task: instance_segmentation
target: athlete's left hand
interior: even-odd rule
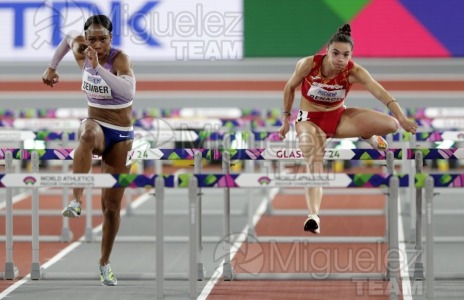
[[[405,117],[406,118],[401,118],[398,120],[400,124],[400,126],[406,131],[415,134],[418,127],[418,124],[413,120],[411,120]]]
[[[95,49],[94,49],[90,46],[88,46],[84,51],[84,52],[87,57],[89,61],[91,66],[94,68],[96,68],[98,65],[99,64],[98,55]]]

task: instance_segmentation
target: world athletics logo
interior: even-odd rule
[[[270,184],[271,180],[272,179],[266,176],[261,176],[263,177],[258,178],[258,181],[260,185],[266,185],[266,186]]]
[[[23,181],[26,185],[34,185],[37,181],[34,177],[30,176],[28,176],[24,178]]]

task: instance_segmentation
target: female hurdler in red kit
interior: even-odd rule
[[[304,155],[308,173],[322,174],[325,142],[328,137],[341,138],[360,137],[376,149],[385,150],[388,145],[381,136],[396,132],[400,126],[408,132],[415,133],[418,125],[406,117],[397,101],[375,80],[371,76],[366,69],[351,60],[354,45],[351,35],[350,25],[345,24],[329,39],[327,54],[305,57],[298,61],[294,72],[285,86],[282,117],[282,125],[279,132],[281,139],[284,139],[290,128],[291,111],[294,100],[295,89],[301,85],[302,96],[299,110],[295,125],[300,148]],[[383,113],[363,108],[346,108],[344,101],[353,83],[360,83],[376,98],[386,106],[392,113],[393,117]],[[308,217],[304,224],[304,230],[320,234],[320,220],[318,216],[323,193],[321,187],[305,188],[305,194],[308,210]]]

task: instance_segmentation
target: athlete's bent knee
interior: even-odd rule
[[[97,134],[95,130],[93,129],[84,129],[81,133],[79,138],[79,142],[88,145],[95,145]]]
[[[387,125],[387,130],[391,133],[393,133],[397,131],[400,127],[398,120],[392,117],[390,117],[390,119]]]

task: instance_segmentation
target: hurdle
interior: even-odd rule
[[[434,299],[434,280],[464,279],[464,272],[444,273],[434,273],[434,244],[438,242],[456,242],[461,243],[464,241],[464,237],[435,237],[433,227],[435,215],[462,215],[461,211],[454,211],[436,212],[433,203],[434,197],[438,194],[458,194],[463,193],[459,190],[450,190],[450,188],[463,188],[463,184],[464,174],[454,173],[436,173],[428,175],[425,181],[425,188],[424,193],[418,188],[416,194],[415,210],[416,214],[415,225],[415,249],[416,253],[415,257],[413,279],[416,281],[426,281],[426,291],[427,299]],[[454,151],[458,152],[458,150],[446,149],[440,159],[460,159],[460,154],[454,155]],[[416,174],[422,174],[423,170],[423,162],[422,153],[416,153]],[[425,217],[425,249],[423,247],[424,234],[422,232],[424,215]],[[422,254],[425,250],[425,269]],[[422,208],[425,203],[425,209]]]
[[[393,173],[393,161],[394,163],[393,152],[391,155],[387,152],[380,153],[376,150],[370,149],[327,149],[324,154],[324,161],[345,160],[372,160],[383,161],[386,163],[389,175]],[[297,148],[277,147],[266,149],[264,156],[266,160],[274,160],[280,163],[303,161],[304,159],[301,150]],[[348,238],[338,237],[313,237],[310,242],[331,242],[335,243],[342,242],[375,242],[384,241],[386,237],[352,237]],[[356,194],[385,195],[388,191],[380,189],[349,190],[337,188],[325,189],[325,194]],[[297,236],[275,237],[277,236],[264,236],[258,237],[255,232],[253,220],[250,215],[248,225],[250,234],[259,240],[265,242],[270,240],[284,242],[290,242],[303,239]],[[363,211],[361,212],[349,210],[339,210],[327,212],[321,211],[319,215],[386,215],[386,205],[384,209]],[[270,215],[286,215],[291,216],[296,215],[300,216],[308,214],[306,210],[276,210],[272,208],[272,198],[268,199],[265,214]],[[293,194],[301,192],[299,191],[282,189],[278,193],[285,194]],[[323,176],[329,176],[330,171],[326,171]],[[388,160],[388,155],[393,157]],[[289,173],[287,176],[292,177]]]
[[[158,142],[170,141],[173,137],[172,135],[174,132],[174,140],[181,140],[194,141],[199,139],[198,135],[193,130],[187,131],[182,130],[149,132],[149,131],[135,129],[135,135],[142,137],[148,140],[154,140],[155,135]],[[75,141],[76,137],[75,133],[69,136],[64,133],[39,131],[35,132],[31,131],[22,131],[16,130],[13,136],[19,136],[21,139],[38,137],[42,140],[50,141],[59,139],[62,143],[62,146],[66,147],[69,140]],[[22,128],[32,127],[39,128],[50,126],[50,122],[54,122],[54,119],[31,119],[27,118],[15,123],[9,124],[12,126],[18,126]],[[72,233],[67,225],[68,220],[63,219],[62,235],[59,239],[62,241],[70,241],[72,238]],[[128,190],[126,194],[126,212],[130,215],[132,211],[131,201],[132,195],[132,190]],[[86,236],[88,241],[93,240],[91,225],[91,219],[87,218]],[[32,150],[28,151],[23,149],[15,153],[14,158],[20,160],[26,158],[22,154],[30,153]],[[63,207],[67,202],[68,189],[63,189]],[[63,173],[69,172],[69,163],[65,160],[63,162]],[[44,211],[40,214],[49,215],[55,215],[57,211]],[[49,157],[41,157],[42,159],[51,160],[60,159],[59,155],[53,158]],[[64,153],[70,153],[71,158],[73,155],[73,150],[64,148]],[[45,237],[41,236],[41,239],[56,241],[55,237]],[[199,124],[202,126],[208,123],[210,120],[202,120]],[[30,212],[24,211],[18,212],[14,211],[13,214],[27,214]],[[8,133],[7,137],[11,138],[12,134]],[[86,215],[90,215],[88,210],[86,210]],[[161,173],[161,168],[156,170]],[[61,120],[57,122],[62,125]],[[176,124],[180,126],[180,123],[175,123]],[[223,137],[227,136],[224,133]],[[56,191],[49,191],[53,193]],[[24,237],[25,240],[29,238]],[[96,156],[94,159],[98,159]]]
[[[151,149],[144,151],[143,156],[147,159],[172,159],[173,155],[180,159],[191,159],[193,154],[201,152],[203,158],[214,160],[219,160],[221,157],[222,150],[218,149],[201,149],[201,151],[195,151],[195,149]],[[356,159],[361,157],[364,155],[370,155],[370,157],[376,154],[379,158],[383,158],[386,152],[391,152],[397,158],[405,157],[411,159],[417,155],[414,151],[419,150],[417,149],[408,149],[407,151],[403,151],[403,149],[392,149],[385,151],[380,151],[372,149],[338,149],[335,156],[347,159]],[[276,158],[271,156],[263,149],[232,149],[234,154],[232,159],[243,159],[252,158],[255,160],[275,159]],[[440,149],[418,149],[423,153],[427,152],[425,159],[445,158],[443,153],[447,152]],[[45,149],[41,155],[41,159],[48,159],[52,157],[56,157],[55,149]],[[462,149],[454,149],[453,152],[452,158],[457,159],[463,158]],[[331,151],[336,151],[328,149],[328,155],[334,156],[335,152],[329,152]],[[20,149],[14,152],[16,157],[18,156],[18,152],[25,151]],[[63,159],[72,159],[72,155],[70,154]],[[253,157],[249,155],[253,153]]]
[[[463,159],[463,150],[458,148],[459,149],[446,149],[448,150],[440,149],[406,149],[406,151],[403,149],[393,149],[385,151],[395,154],[395,158],[404,158],[409,160],[414,159],[418,162],[422,162],[424,158],[425,159]],[[422,174],[417,174],[415,177],[411,176],[408,180],[412,181],[413,185],[409,182],[405,187],[412,186],[416,189],[422,188],[423,186],[415,182],[415,180],[424,180],[424,177],[418,176]],[[230,278],[234,278],[234,275],[226,274]],[[266,158],[260,157],[256,159],[264,159]],[[343,153],[348,153],[352,154],[352,152],[342,152]],[[235,158],[241,155],[235,155],[234,158]],[[244,155],[240,157],[244,160]],[[264,278],[261,275],[260,279]],[[225,270],[229,270],[227,267]],[[333,277],[337,278],[336,276]],[[419,163],[416,164],[419,165]]]
[[[436,274],[434,270],[434,243],[436,239],[434,236],[434,231],[433,227],[434,221],[434,205],[433,200],[437,192],[446,190],[450,188],[457,188],[461,189],[464,185],[464,174],[454,173],[456,174],[439,173],[434,174],[429,174],[426,179],[425,184],[425,190],[424,194],[425,200],[425,214],[426,218],[425,227],[425,242],[425,259],[426,265],[424,277],[418,279],[425,279],[426,283],[426,291],[427,299],[434,299],[434,281],[441,279],[449,280],[450,279],[460,279],[464,278],[464,272],[458,273]],[[420,243],[422,243],[422,236],[420,236]],[[422,216],[422,210],[420,215]]]
[[[11,188],[6,188],[6,207],[5,230],[6,239],[5,244],[5,250],[6,254],[3,278],[8,280],[12,280],[18,277],[18,269],[15,265],[13,259],[13,217],[12,210],[13,206],[12,199],[12,192]],[[13,173],[13,161],[11,152],[6,152],[5,169],[5,173]]]
[[[73,149],[63,148],[65,149],[45,149],[38,154],[37,151],[20,149],[8,149],[8,151],[3,151],[11,157],[13,156],[32,161],[34,166],[38,166],[38,160],[58,159],[63,160],[64,165],[67,165],[68,161],[73,159]],[[91,208],[92,206],[89,197],[92,193],[88,191],[86,193],[86,220],[85,241],[94,241],[94,237],[92,231]],[[202,281],[205,276],[205,270],[201,260],[201,242],[204,239],[200,236],[197,240],[201,241],[198,243],[198,279]],[[196,155],[197,159],[195,172],[201,172],[201,156]],[[199,226],[201,226],[201,222],[199,215],[201,215],[201,206],[200,204],[199,213],[197,217]],[[38,277],[34,274],[40,273],[36,269],[33,273],[33,278]],[[65,193],[69,186],[64,186],[63,193]],[[209,240],[216,242],[221,239],[219,238]],[[179,275],[172,275],[171,278],[179,278]],[[34,172],[38,172],[38,167],[34,167]],[[201,236],[201,227],[200,228],[197,233]],[[175,241],[189,241],[182,239],[182,240],[176,239]],[[140,151],[141,150],[133,150],[133,153]],[[7,210],[8,212],[11,208],[11,204]],[[156,238],[150,240],[156,241]],[[35,217],[35,210],[33,210],[34,215]],[[8,216],[11,218],[12,214]],[[169,239],[166,241],[173,241]],[[201,195],[200,197],[200,203],[201,201]],[[191,155],[193,152],[190,152]]]
[[[204,131],[199,132],[194,130],[178,130],[166,131],[162,130],[156,131],[152,131],[136,129],[135,132],[136,139],[140,138],[151,142],[156,140],[159,144],[172,141],[183,141],[191,143],[200,141],[200,140],[212,142],[222,140],[225,148],[230,144],[230,140],[244,139],[249,138],[249,140],[261,141],[278,140],[277,133],[273,132],[258,131],[242,132],[233,134]],[[14,136],[19,136],[31,138],[35,137],[46,142],[55,141],[61,141],[61,147],[65,148],[68,144],[68,141],[76,141],[76,133],[70,133],[66,139],[66,132],[55,132],[39,131],[35,132],[31,131],[20,131],[18,130],[14,132]],[[126,212],[128,215],[132,214],[132,208],[130,199],[132,195],[132,190],[128,190],[126,197]],[[157,167],[156,170],[157,173],[163,173],[159,163],[160,161],[156,160],[155,162]],[[41,214],[54,214],[57,212],[47,212],[45,211]],[[135,159],[134,162],[139,163],[141,159]],[[248,142],[249,145],[253,145],[255,142]],[[41,127],[48,122],[42,123]],[[139,146],[134,146],[134,148],[139,148]],[[12,133],[8,134],[11,138]],[[251,167],[248,163],[248,169]],[[58,109],[56,113],[58,116]]]
[[[30,173],[26,174],[0,174],[0,187],[9,188],[14,187],[33,188],[33,209],[35,212],[32,223],[32,261],[30,277],[33,280],[53,278],[53,275],[46,274],[40,265],[39,258],[39,242],[38,237],[39,231],[37,197],[39,188],[63,186],[72,187],[92,187],[126,187],[130,188],[139,187],[155,187],[157,200],[157,225],[159,225],[157,232],[158,242],[156,246],[157,254],[157,264],[156,277],[161,279],[157,282],[158,291],[157,296],[163,293],[163,279],[165,278],[163,257],[164,253],[163,249],[164,245],[163,240],[163,217],[162,219],[163,207],[164,187],[174,187],[174,176],[143,175],[125,174],[61,174],[49,174]],[[11,267],[15,265],[12,260],[12,232],[11,225],[8,229],[8,241],[6,269],[4,273],[4,277],[11,272]],[[197,239],[195,228],[191,228],[191,233],[190,238],[193,244]],[[139,279],[149,278],[151,274],[137,274]],[[196,277],[197,273],[196,264],[194,270],[190,272],[190,276]],[[191,219],[193,224],[196,224],[195,215],[191,214]],[[78,274],[73,274],[72,276],[88,277],[88,275]],[[194,202],[197,195],[196,194],[191,196]],[[194,213],[196,207],[192,206],[191,212]],[[191,245],[193,250],[196,245]],[[190,259],[196,260],[196,256]],[[122,278],[128,275],[122,274]],[[39,161],[34,157],[34,161]],[[60,274],[60,276],[65,276],[65,274]]]
[[[22,142],[29,139],[40,140],[48,142],[53,141],[60,141],[62,147],[67,147],[69,142],[77,140],[76,132],[57,132],[41,130],[37,131],[27,130],[9,130],[7,131],[0,131],[0,139],[5,139],[12,140],[16,142]],[[65,125],[61,120],[49,119],[31,119],[27,118],[19,122],[12,122],[10,126],[18,126],[21,128],[35,127],[34,129],[50,126],[54,124]],[[62,229],[62,233],[60,237],[44,236],[40,236],[41,240],[54,241],[62,241],[69,242],[72,238],[72,233],[69,229],[68,220],[63,217]],[[15,162],[19,162],[27,157],[32,150],[25,150],[21,145],[20,151],[17,151],[13,157]],[[161,138],[165,140],[171,138],[172,132],[157,131],[156,136],[158,140]],[[69,192],[68,187],[62,190],[63,200],[63,207],[67,205]],[[87,223],[86,235],[88,240],[92,239],[91,219]],[[63,173],[69,172],[69,161],[63,159],[62,164],[62,169]],[[131,208],[130,204],[132,196],[132,189],[126,195],[126,208]],[[177,131],[175,137],[182,135],[187,137],[196,133],[192,131],[190,132]],[[39,214],[44,215],[57,215],[58,211],[44,210]],[[28,215],[32,214],[30,210],[13,211],[14,215],[22,214]],[[150,134],[142,130],[136,130],[136,135],[145,135]],[[64,153],[70,153],[71,157],[73,156],[73,149],[63,148]],[[30,240],[30,237],[24,236],[17,236],[15,239]],[[78,125],[73,120],[68,126]],[[56,191],[50,190],[46,194],[55,194]],[[60,159],[59,155],[53,159]],[[5,212],[1,212],[0,214],[5,214]],[[92,211],[92,214],[97,213]],[[128,211],[130,215],[131,210]],[[96,156],[94,159],[98,159]],[[52,160],[50,158],[46,160]],[[2,149],[6,151],[7,149]]]
[[[345,159],[358,160],[367,159],[386,160],[386,156],[387,152],[392,152],[395,159],[413,159],[415,149],[390,149],[385,151],[381,151],[373,149],[327,149],[324,159]],[[129,160],[134,157],[141,159],[154,160],[193,160],[196,149],[158,149],[134,150],[128,153]],[[233,154],[232,160],[280,160],[284,159],[279,153],[279,148],[275,149],[251,148],[249,149],[229,149]],[[72,160],[73,156],[73,149],[41,149],[40,159],[53,159]],[[211,161],[217,161],[221,160],[221,153],[227,150],[221,149],[200,149],[202,158]],[[424,159],[435,159],[444,157],[442,149],[417,149],[427,153]],[[462,149],[449,150],[454,152],[454,157],[457,159],[464,157]],[[295,159],[295,155],[300,153],[298,149],[284,149],[292,155],[288,159]],[[20,149],[12,149],[14,157],[21,156]],[[26,160],[31,155],[25,150],[23,156]]]
[[[230,197],[227,197],[227,189],[233,187],[263,187],[267,188],[272,187],[282,187],[288,184],[293,187],[297,186],[301,187],[308,186],[313,186],[322,184],[327,187],[327,181],[323,182],[319,181],[313,181],[304,175],[298,177],[296,181],[290,181],[285,178],[279,178],[272,174],[224,174],[182,174],[178,175],[178,187],[184,187],[190,178],[194,177],[201,181],[203,185],[192,183],[189,185],[195,187],[195,192],[189,193],[190,197],[196,201],[199,187],[214,187],[225,188],[225,201],[230,201]],[[407,176],[398,177],[391,175],[387,175],[369,174],[373,179],[368,183],[373,187],[384,187],[389,186],[389,197],[392,197],[389,202],[394,205],[397,205],[398,192],[391,188],[396,186],[394,182],[386,181],[392,178],[398,178],[398,187],[403,187],[408,186],[409,180]],[[217,159],[223,158],[224,166],[230,165],[230,160],[239,157],[243,158],[249,155],[253,154],[256,159],[263,159],[263,152],[256,157],[256,153],[250,153],[242,150],[245,149],[233,149],[234,153],[230,158],[227,151],[215,151],[202,149],[194,152],[198,157],[199,153],[203,156],[208,156]],[[344,176],[335,177],[333,182],[328,182],[329,187],[337,187],[337,183],[341,187],[360,187],[360,183],[353,180],[356,175],[339,174]],[[389,247],[395,247],[398,243],[398,238],[393,235],[398,233],[394,226],[398,222],[392,219],[397,217],[394,206],[389,213],[389,231],[390,239]],[[6,186],[14,186],[11,181],[18,178],[24,180],[24,174],[8,174],[1,178],[2,184]],[[391,264],[395,265],[394,261],[394,257],[389,257],[389,274],[384,274],[366,275],[367,277],[372,276],[372,278],[391,278],[397,276],[390,271],[394,270]],[[171,150],[160,153],[164,156],[174,153],[181,154],[180,157],[190,157],[193,152],[184,149],[176,150]],[[226,272],[226,278],[237,279],[246,279],[246,274],[234,274],[232,268],[225,267],[225,270],[230,270],[229,274]],[[191,204],[190,208],[191,216],[191,222],[197,222],[198,219],[196,218],[198,207]],[[354,274],[331,275],[323,274],[327,277],[341,279],[359,275],[360,274]],[[33,273],[31,277],[36,279],[40,278],[40,268],[37,264],[33,264]],[[193,269],[195,274],[190,274],[189,278],[194,277],[196,283],[198,272],[198,265],[195,261]],[[197,244],[193,244],[191,251],[192,259],[199,257],[196,254]],[[138,186],[142,182],[144,186],[149,186],[145,176],[145,181],[136,180]],[[397,157],[401,155],[412,155],[410,150],[407,154],[402,154],[401,150],[396,152]],[[37,188],[42,185],[49,186],[46,182],[40,182],[34,186]],[[198,231],[191,235],[190,240],[193,237],[198,240]],[[291,274],[283,274],[283,278],[291,278]],[[192,223],[191,229],[198,230],[197,226]],[[140,175],[134,175],[132,173],[130,178],[139,178]],[[347,178],[354,182],[351,184],[346,183]],[[261,279],[266,278],[267,274],[261,274]],[[106,174],[85,175],[92,176],[107,175]],[[157,207],[157,212],[161,212],[162,208]],[[38,247],[34,247],[33,250],[38,252]],[[225,213],[227,214],[227,205],[225,205]],[[225,232],[227,232],[227,225],[225,225]],[[269,274],[270,278],[276,274]],[[56,176],[61,176],[64,174],[56,174]],[[19,186],[25,187],[24,183]],[[52,178],[55,175],[49,174]],[[295,276],[302,276],[300,273]],[[390,153],[395,153],[395,151],[390,151]],[[296,186],[294,182],[299,182]],[[312,274],[317,276],[322,274]],[[311,279],[306,276],[305,279]],[[351,151],[350,155],[354,155]],[[163,192],[159,192],[161,196]],[[157,241],[162,241],[162,238]],[[225,218],[227,222],[227,215]],[[381,155],[381,153],[376,154]]]
[[[408,179],[406,175],[400,177],[393,175],[369,174],[373,177],[370,187],[389,187],[389,194],[391,206],[389,214],[390,238],[388,264],[388,272],[385,274],[370,273],[364,274],[354,273],[330,274],[290,273],[270,273],[250,274],[234,273],[230,260],[230,233],[226,217],[224,223],[224,244],[225,256],[223,266],[223,276],[224,280],[259,280],[282,279],[315,279],[319,278],[330,279],[351,279],[355,277],[359,278],[382,279],[394,280],[398,283],[400,279],[399,274],[399,268],[397,220],[397,212],[398,188],[408,186]],[[304,187],[326,185],[333,187],[359,187],[364,184],[355,181],[346,182],[345,177],[336,177],[330,180],[324,180],[310,179],[306,176],[298,176],[297,180],[291,181],[281,179],[277,176],[266,174],[219,174],[197,175],[187,174],[183,175],[182,182],[187,182],[187,179],[195,176],[198,180],[198,187],[189,185],[197,190],[200,186],[224,188],[225,214],[227,217],[227,209],[231,198],[227,195],[231,188],[258,188],[281,187],[287,185],[295,187],[295,182],[298,182],[297,186]],[[357,175],[353,174],[348,177],[353,179]],[[227,155],[225,155],[225,161],[227,161]],[[227,163],[225,163],[225,168],[227,168]]]
[[[407,159],[415,159],[419,161],[423,160],[422,154],[426,153],[425,158],[429,159],[438,158],[444,158],[450,155],[450,151],[444,151],[441,149],[407,149],[407,151],[403,151],[403,149],[394,150],[384,151],[393,155],[397,158],[405,157]],[[232,271],[230,265],[230,261],[226,261],[223,269],[225,270],[224,277],[230,280],[235,278],[240,279],[241,273],[238,278]],[[391,236],[391,231],[397,231],[397,228],[392,227],[397,221],[391,219],[392,214],[397,215],[397,211],[396,213],[389,211],[389,240],[393,242],[395,238]],[[414,177],[412,177],[413,187],[418,188],[422,188],[421,182],[424,182],[424,177],[418,174]],[[462,158],[462,149],[454,149],[451,156],[455,159]],[[270,274],[270,279],[286,279],[295,278],[288,274],[281,275],[281,277]],[[401,187],[406,187],[410,186],[411,177],[405,177],[405,183]],[[257,278],[253,274],[251,279],[265,279],[267,275],[261,274]],[[340,279],[347,275],[335,275],[329,276],[329,278]],[[303,278],[308,279],[308,276],[297,274],[296,279]],[[226,194],[225,197],[226,201],[230,201],[230,196]],[[224,246],[227,250],[230,241],[225,241],[226,245]],[[353,150],[348,150],[352,152],[341,152],[346,153],[353,155]],[[225,204],[225,213],[227,216],[227,204]],[[254,158],[258,159],[266,159],[261,156]],[[220,153],[216,153],[216,158],[220,157]],[[234,158],[241,155],[235,153]],[[227,233],[227,223],[224,227]],[[243,279],[249,279],[246,274]],[[251,175],[249,174],[243,174],[238,176]],[[388,203],[390,203],[394,200],[389,199]],[[248,180],[244,180],[240,182],[248,182]],[[317,276],[323,276],[320,274],[314,274]],[[225,151],[221,154],[226,155]],[[228,174],[227,170],[223,173]],[[260,176],[259,174],[255,174],[255,176]],[[241,156],[242,160],[245,157]],[[228,236],[225,232],[226,238]],[[378,152],[378,150],[372,150]],[[374,276],[373,278],[378,278]]]
[[[442,126],[448,123],[442,119],[439,118],[435,119],[422,119],[419,121],[423,123],[428,122],[418,129],[417,133],[413,135],[409,135],[407,142],[404,147],[409,148],[424,147],[429,148],[431,144],[445,141],[449,141],[455,143],[464,142],[464,131],[460,130],[445,130],[450,127]],[[408,236],[405,237],[409,241],[416,241],[416,232],[414,227],[415,221],[417,218],[417,206],[416,204],[418,200],[415,189],[411,188],[406,191],[406,196],[409,204],[406,208],[405,212],[409,212],[409,216],[411,221],[411,229]],[[402,160],[401,171],[404,173],[417,173],[422,167],[425,161],[407,160]],[[445,215],[456,214],[456,211],[444,210],[436,210],[435,214]],[[436,160],[434,159],[449,160],[445,154],[444,156],[428,157],[424,157],[423,160]],[[431,116],[438,116],[434,109],[427,113]],[[440,149],[441,153],[445,153],[448,149]],[[425,112],[421,112],[421,116],[424,116]],[[452,161],[460,158],[451,158]],[[450,148],[451,150],[457,148]]]
[[[163,207],[162,203],[164,196],[164,192],[163,187],[175,187],[174,180],[174,176],[141,175],[127,174],[112,175],[108,174],[81,174],[77,175],[69,174],[45,174],[31,173],[29,174],[6,174],[0,175],[0,187],[24,187],[31,188],[35,191],[42,187],[58,186],[79,187],[84,187],[89,186],[85,183],[92,179],[92,187],[142,187],[153,186],[153,180],[155,179],[155,190],[157,201],[157,242],[156,246],[157,250],[157,267],[155,276],[148,274],[138,274],[134,277],[140,279],[157,278],[157,294],[158,298],[163,298],[163,279],[168,278],[180,279],[179,274],[174,274],[170,276],[165,276],[164,271],[163,256],[164,252],[162,248],[164,244],[163,227]],[[197,222],[198,194],[196,189],[195,189],[189,192],[190,203],[189,208],[191,225],[189,238],[190,248],[190,261],[193,261],[187,278],[190,280],[190,291],[191,298],[196,298],[196,282],[198,279],[197,256],[196,251],[199,239]],[[38,237],[38,219],[34,217],[33,226],[37,229],[33,231],[33,259],[30,276],[32,280],[54,278],[53,275],[47,274],[40,266],[38,259],[39,244]],[[87,278],[92,276],[85,274],[73,274],[68,276],[74,276],[80,278]],[[120,274],[121,278],[130,277],[134,278],[133,274]],[[187,181],[196,186],[197,186],[195,177]],[[38,162],[38,154],[33,152],[33,160]],[[179,175],[179,178],[186,178],[186,176]],[[37,211],[38,207],[34,205],[34,210]],[[58,275],[66,277],[66,274],[60,274]],[[79,180],[82,178],[86,178],[86,180]],[[189,176],[192,174],[184,174]]]
[[[445,151],[439,149],[391,149],[383,151],[372,149],[327,149],[324,156],[324,160],[340,159],[363,160],[386,160],[388,172],[393,174],[393,159],[406,159],[408,160],[415,159],[417,152],[426,153],[425,158],[432,159],[446,157]],[[242,159],[271,160],[302,160],[301,150],[297,149],[279,148],[277,147],[271,150],[269,149],[248,149],[241,155],[237,154],[233,157],[239,157]],[[320,238],[316,237],[311,239],[315,241],[334,242],[340,242],[344,239],[333,238]],[[377,237],[367,238],[354,238],[357,240],[367,242],[378,241]],[[293,241],[299,237],[287,237],[281,238],[271,237],[274,239],[285,241]],[[455,158],[463,157],[461,149],[453,149]],[[386,191],[365,191],[365,193],[374,194],[384,194]],[[254,233],[252,221],[250,217],[249,222],[249,229],[250,233]],[[287,158],[282,158],[282,154],[283,149],[287,152]],[[390,161],[386,158],[390,152],[393,156]],[[338,193],[341,191],[328,189],[328,192]],[[411,178],[410,186],[414,186],[414,178]],[[369,211],[368,214],[380,214],[380,212],[376,212]],[[250,153],[255,151],[252,157],[248,155],[246,151]],[[353,241],[353,237],[345,240],[349,242]],[[294,214],[299,212],[289,212]],[[356,194],[361,191],[355,191]],[[342,192],[347,194],[347,191]]]
[[[63,148],[36,150],[24,149],[21,148],[17,149],[8,148],[10,149],[0,149],[0,159],[6,159],[27,160],[31,161],[33,167],[33,171],[38,172],[39,160],[58,160],[62,161],[62,172],[65,174],[69,172],[69,161],[74,159],[74,148]],[[92,211],[92,200],[93,190],[86,190],[86,207],[85,211],[86,221],[85,236],[87,241],[93,241],[92,226],[92,215],[97,212]],[[40,240],[45,241],[59,241],[68,242],[72,240],[73,234],[69,228],[69,219],[64,217],[62,219],[62,232],[60,236],[40,236]],[[62,206],[65,207],[67,205],[69,196],[69,187],[64,187],[61,192],[62,196]],[[32,210],[24,212],[18,213],[11,212],[12,215],[30,215],[36,213]],[[32,236],[17,236],[15,240],[26,241],[30,241]],[[45,211],[42,215],[61,215],[61,211]],[[125,195],[126,201],[130,202],[133,194],[129,193]],[[12,155],[7,157],[7,153],[12,152]],[[66,135],[63,135],[63,141],[65,142]],[[94,155],[93,159],[101,159]],[[6,214],[11,213],[7,209]],[[54,192],[47,194],[55,194]]]
[[[232,149],[234,155],[223,160],[223,168],[227,168],[230,163],[230,160],[239,158],[244,159],[251,158],[259,160],[265,159],[264,149],[254,149],[255,153],[251,152],[251,149]],[[250,181],[252,182],[257,181],[257,178],[270,178],[262,175],[264,174],[230,174],[229,176],[227,169],[224,172],[226,177],[220,177],[226,181],[234,179],[236,183],[238,181],[233,178],[254,178],[252,179],[244,179],[239,183],[244,183],[246,184],[240,187],[250,187],[246,183]],[[164,156],[168,156],[173,153],[176,153],[176,156],[185,159],[190,157],[189,151],[178,149],[173,149],[171,150],[167,150],[165,154],[163,150],[158,150],[156,154],[153,152],[157,150],[150,150],[150,153],[145,156],[152,158],[155,154],[158,159],[160,159]],[[224,233],[226,240],[230,233],[228,228],[230,228],[229,223],[229,219],[230,195],[226,189],[225,194],[225,200],[226,202],[224,206],[225,213],[224,224],[225,231]],[[218,150],[214,151],[202,149],[202,153],[204,157],[214,158],[215,160],[222,158],[227,157],[228,152]],[[232,272],[230,266],[230,262],[225,262],[224,266],[225,274],[225,278],[233,278]],[[279,187],[291,184],[295,180],[287,180],[284,177],[283,182]],[[346,155],[351,157],[355,154],[351,149],[346,152],[342,152]],[[368,149],[369,151],[373,150],[376,155],[382,155],[382,153],[377,150]],[[231,241],[225,241],[224,247],[227,249],[230,245],[228,245]],[[342,181],[347,181],[346,177],[340,176],[342,177],[337,178]],[[397,157],[401,155],[401,149],[396,152]],[[216,177],[210,174],[208,178],[210,180],[214,180],[212,179]],[[383,278],[381,275],[377,274],[373,278]],[[397,212],[395,213],[388,214],[397,217]],[[393,227],[392,221],[389,221],[388,224],[392,224]],[[393,229],[388,231],[391,232],[396,231]],[[301,175],[299,176],[305,178],[305,175]],[[262,183],[259,187],[263,187]],[[394,238],[390,238],[390,240],[394,240]],[[270,186],[265,186],[266,189]],[[407,177],[405,179],[407,183]],[[232,187],[238,187],[237,185]],[[341,278],[334,275],[337,278]],[[348,182],[350,181],[348,178]],[[397,201],[397,197],[395,200]],[[262,276],[259,278],[263,278]]]
[[[35,138],[51,140],[56,141],[58,138],[63,146],[67,146],[69,140],[69,136],[67,132],[56,132],[34,131],[22,131],[16,130],[14,131],[7,131],[10,133],[9,140],[18,142],[22,142],[29,138]],[[60,236],[42,236],[41,239],[49,241],[64,241],[66,242],[72,240],[72,233],[69,229],[69,224],[67,219],[63,218],[62,223],[62,232]],[[14,161],[21,162],[23,159],[23,155],[26,155],[27,151],[21,146],[15,156],[6,154],[11,150],[8,148],[0,150],[5,155],[0,159],[4,159],[6,165],[11,163]],[[8,210],[0,213],[2,215],[8,214],[17,215],[31,215],[33,210],[15,211],[12,212]],[[65,161],[62,165],[62,171],[66,173],[69,171],[69,162]],[[55,211],[41,211],[41,215],[56,215]],[[67,188],[63,192],[63,204],[67,203]],[[20,236],[16,239],[26,241],[31,239],[30,236]],[[38,161],[31,165],[38,170]],[[6,173],[13,173],[14,169],[9,169]],[[12,197],[11,193],[7,196],[10,202]],[[71,138],[75,138],[75,134],[71,134]],[[5,236],[0,238],[5,239]],[[4,131],[0,131],[1,134]],[[18,168],[17,172],[20,172]]]

